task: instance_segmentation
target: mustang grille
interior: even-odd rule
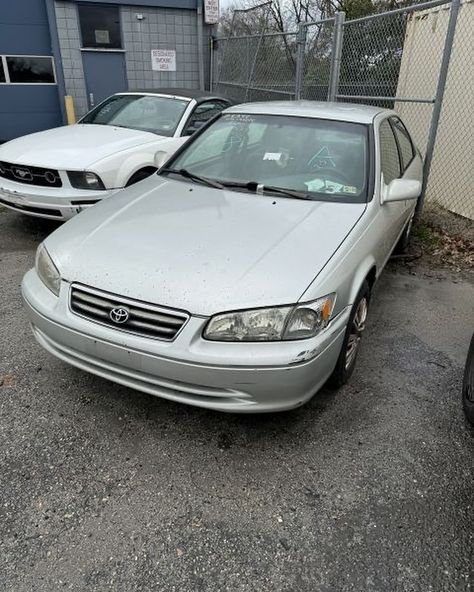
[[[53,187],[62,187],[62,182],[58,170],[29,166],[19,165],[1,161],[0,162],[0,177],[2,177],[14,181],[31,185]]]
[[[173,311],[145,303],[118,296],[83,286],[72,285],[70,292],[70,309],[76,314],[95,322],[138,335],[169,341],[173,340],[187,321],[189,317],[185,312]]]

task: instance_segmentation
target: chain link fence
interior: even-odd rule
[[[472,99],[474,92],[474,1],[460,3],[451,55],[429,177],[427,181],[426,199],[437,203],[450,210],[467,218],[474,219],[474,152],[472,141],[474,134],[474,121],[472,117]],[[438,56],[442,53],[450,16],[449,4],[414,13],[408,25],[406,37],[407,50],[402,61],[398,89],[399,93],[414,95],[422,93],[425,88],[429,91],[436,87]],[[412,130],[421,147],[427,144],[431,112],[426,106],[402,104],[395,106]]]
[[[470,106],[474,89],[474,55],[472,42],[474,27],[474,0],[435,0],[392,11],[346,21],[342,12],[332,18],[310,23],[301,23],[298,31],[286,33],[267,33],[265,24],[257,34],[225,37],[217,40],[217,48],[212,77],[212,88],[239,102],[286,99],[334,100],[370,104],[394,109],[402,115],[425,158],[425,199],[434,201],[459,214],[474,219],[474,172],[471,142],[474,132]]]

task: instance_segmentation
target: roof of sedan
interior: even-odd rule
[[[277,101],[243,104],[234,106],[227,109],[225,113],[233,113],[266,114],[311,117],[325,119],[329,119],[361,123],[371,123],[378,114],[384,112],[390,112],[389,110],[372,106],[347,103],[325,102],[321,102],[304,100],[302,101]]]
[[[157,88],[153,89],[135,89],[119,94],[141,93],[156,94],[169,95],[175,97],[179,97],[196,100],[198,103],[211,98],[217,99],[216,98],[225,100],[230,103],[232,102],[218,94],[196,89],[170,88]]]

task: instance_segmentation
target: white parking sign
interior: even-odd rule
[[[152,70],[157,71],[176,71],[176,50],[155,49],[151,50]]]

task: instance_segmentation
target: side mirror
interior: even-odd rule
[[[385,194],[383,197],[383,203],[418,199],[421,193],[422,185],[420,181],[408,179],[393,179],[385,190]]]
[[[168,157],[168,153],[162,150],[158,151],[157,151],[154,158],[154,162],[157,169],[159,169],[163,166],[166,161]]]

